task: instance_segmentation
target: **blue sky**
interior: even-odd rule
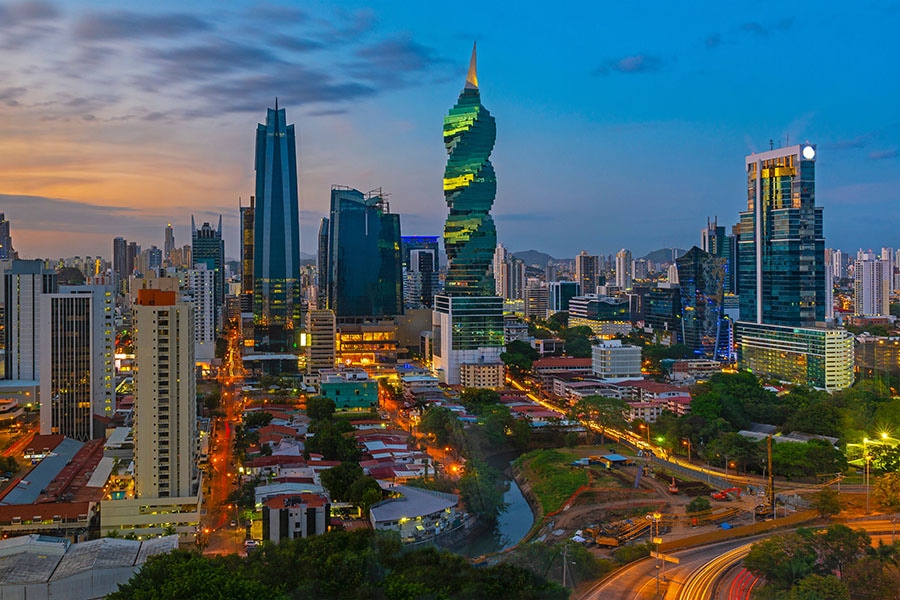
[[[227,255],[237,256],[238,200],[252,193],[254,130],[276,97],[299,132],[301,234],[303,251],[313,253],[318,220],[326,213],[331,184],[385,190],[406,234],[440,235],[447,210],[440,183],[446,157],[441,138],[442,119],[461,90],[473,39],[477,40],[482,101],[497,119],[498,137],[492,158],[499,178],[494,213],[500,241],[513,250],[539,249],[558,257],[631,249],[637,257],[658,247],[695,245],[708,216],[732,225],[745,205],[744,156],[750,152],[807,140],[818,145],[817,204],[824,207],[826,245],[849,250],[900,246],[900,42],[900,5],[889,3],[568,2],[411,3],[407,2],[160,2],[0,2],[0,209],[12,222],[15,246],[26,256],[110,255],[113,236],[161,247],[166,221],[175,224],[177,243],[188,243],[191,214],[200,222],[225,216]]]

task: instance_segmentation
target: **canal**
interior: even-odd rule
[[[510,478],[504,478],[504,483],[509,486],[504,495],[504,502],[507,508],[498,518],[493,528],[484,530],[481,534],[477,534],[454,550],[460,554],[470,557],[476,557],[498,552],[518,544],[532,527],[534,520],[534,515],[531,508],[514,479]]]

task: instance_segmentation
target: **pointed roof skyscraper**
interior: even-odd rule
[[[473,42],[473,49],[471,57],[465,85],[465,89],[473,89],[477,90],[478,86],[476,56],[477,42]]]

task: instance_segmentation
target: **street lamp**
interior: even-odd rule
[[[649,447],[650,443],[650,428],[649,423],[643,423],[639,424],[639,429],[646,429],[647,439],[647,443]]]
[[[688,461],[691,462],[691,455],[692,445],[690,439],[684,439],[686,440],[682,440],[682,445],[686,445],[688,450]]]
[[[866,514],[869,514],[870,510],[869,496],[870,492],[869,485],[869,457],[867,449],[867,444],[869,441],[867,437],[864,437],[863,442],[864,449],[865,471],[866,504]]]

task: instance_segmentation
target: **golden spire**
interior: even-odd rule
[[[476,42],[473,42],[473,49],[465,85],[465,89],[478,89],[478,85],[476,63]]]

